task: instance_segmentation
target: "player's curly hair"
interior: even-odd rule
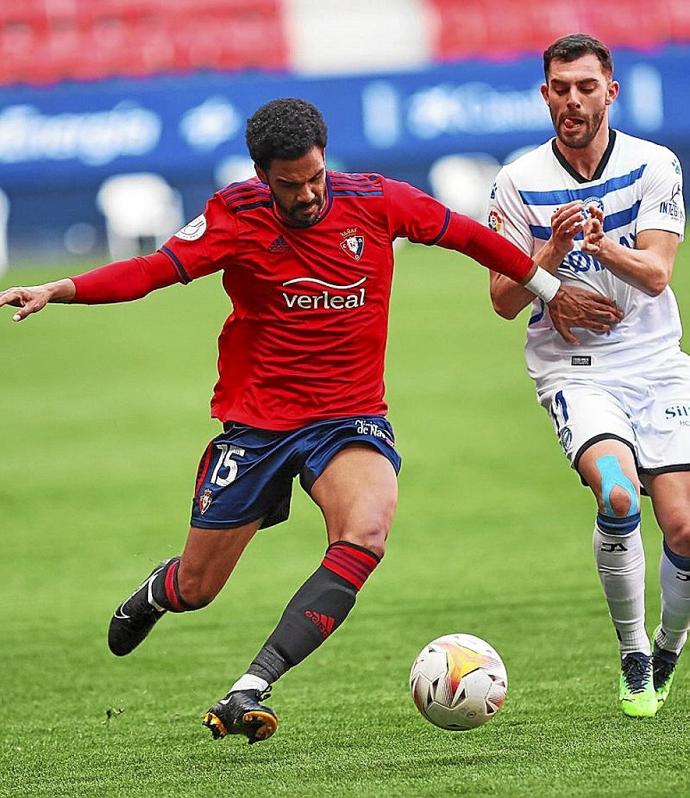
[[[268,170],[273,159],[285,159],[290,160],[300,158],[315,146],[325,148],[327,141],[327,127],[319,110],[307,101],[295,98],[281,98],[269,102],[261,107],[249,118],[246,128],[246,143],[252,160],[262,169]]]
[[[578,33],[564,36],[552,43],[543,53],[544,74],[548,83],[550,63],[555,60],[570,62],[588,54],[592,54],[596,56],[609,79],[613,74],[613,62],[610,50],[603,42],[587,34]]]

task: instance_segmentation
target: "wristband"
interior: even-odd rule
[[[538,297],[548,304],[554,297],[562,284],[559,279],[549,272],[537,266],[536,271],[529,281],[523,284],[523,287],[535,294]]]

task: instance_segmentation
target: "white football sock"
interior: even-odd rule
[[[235,682],[228,692],[233,692],[247,690],[257,690],[261,692],[267,689],[269,685],[267,681],[262,678],[252,674],[245,674]]]
[[[661,605],[661,630],[656,639],[657,644],[664,649],[679,653],[687,640],[690,623],[690,558],[676,556],[665,544],[660,561]]]
[[[612,621],[618,635],[621,656],[639,651],[649,655],[651,651],[650,644],[645,628],[645,611],[644,600],[645,578],[645,559],[638,519],[636,526],[626,534],[612,533],[601,530],[599,523],[594,524],[593,549],[597,567]]]

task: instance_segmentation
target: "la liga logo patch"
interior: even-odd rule
[[[504,225],[502,216],[496,208],[490,208],[488,216],[488,227],[492,230],[497,233],[502,234]]]

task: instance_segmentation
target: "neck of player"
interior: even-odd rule
[[[595,136],[585,147],[579,148],[568,147],[560,138],[556,138],[556,145],[561,153],[568,162],[579,174],[588,179],[592,178],[609,144],[610,132],[607,119],[604,118]]]

